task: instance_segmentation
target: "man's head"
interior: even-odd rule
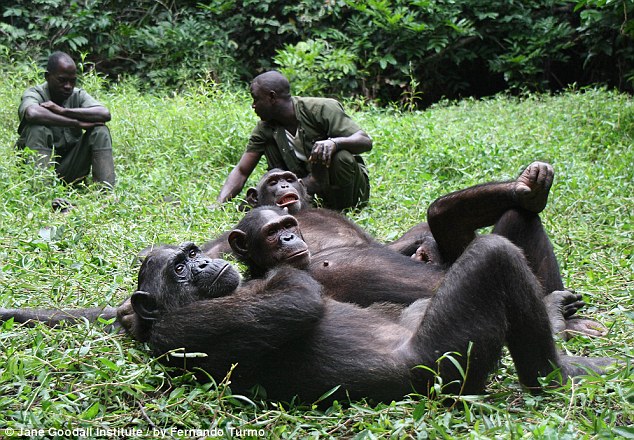
[[[76,71],[76,66],[73,60],[67,53],[57,51],[49,56],[45,77],[49,87],[52,101],[60,105],[70,97],[75,86],[77,78]]]
[[[277,71],[269,71],[255,77],[252,82],[250,88],[253,101],[252,107],[258,116],[264,121],[268,121],[276,118],[283,106],[290,102],[290,84],[287,78]]]

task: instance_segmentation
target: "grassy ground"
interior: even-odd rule
[[[521,391],[509,356],[492,379],[487,396],[464,396],[450,409],[424,397],[377,405],[365,402],[342,402],[323,412],[309,406],[254,402],[230,394],[225,385],[199,385],[158,365],[148,354],[148,348],[122,335],[105,331],[105,324],[26,328],[7,321],[0,328],[0,436],[27,429],[23,434],[65,438],[85,434],[91,437],[142,435],[148,437],[198,437],[211,434],[239,437],[322,437],[523,438],[634,438],[634,390],[632,372],[622,371],[606,377],[589,377],[579,383],[533,396]],[[122,302],[135,288],[138,251],[151,243],[191,241],[199,243],[224,231],[240,218],[235,202],[218,209],[213,203],[224,178],[240,156],[255,118],[246,92],[230,93],[204,83],[185,94],[160,96],[140,95],[130,83],[106,88],[98,77],[86,77],[84,86],[111,109],[118,184],[113,195],[105,196],[93,187],[70,188],[44,182],[52,175],[26,166],[14,150],[18,98],[25,87],[38,78],[34,69],[4,71],[0,94],[0,306],[84,307]],[[382,240],[391,240],[425,217],[427,204],[441,194],[483,181],[513,178],[532,160],[550,161],[556,168],[556,180],[543,220],[552,237],[567,286],[583,294],[589,305],[582,314],[601,321],[611,330],[605,338],[576,338],[561,347],[575,354],[632,358],[633,330],[632,224],[634,168],[634,101],[630,97],[600,89],[551,95],[444,103],[420,113],[349,104],[357,120],[376,139],[373,151],[367,155],[373,191],[371,206],[352,218]],[[51,211],[53,197],[70,198],[78,207],[66,216]]]

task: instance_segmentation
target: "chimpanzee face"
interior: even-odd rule
[[[240,275],[229,263],[221,259],[212,259],[205,257],[197,246],[192,243],[184,243],[179,246],[162,246],[150,252],[144,261],[140,270],[137,290],[133,295],[133,305],[136,310],[142,308],[141,315],[156,319],[161,313],[178,308],[198,300],[229,295],[236,290],[240,282]]]
[[[310,261],[310,254],[301,234],[297,220],[280,208],[265,206],[249,212],[231,233],[229,239],[232,249],[248,263],[256,266],[261,269],[269,269],[282,264],[288,264],[300,268],[306,268]]]
[[[258,184],[257,189],[250,189],[247,194],[247,198],[252,206],[278,206],[284,208],[288,208],[288,212],[292,214],[296,213],[309,206],[309,200],[304,183],[292,172],[278,169],[274,169],[265,174]]]

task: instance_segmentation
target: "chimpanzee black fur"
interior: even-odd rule
[[[448,271],[436,294],[430,300],[419,300],[397,313],[387,313],[379,306],[364,307],[336,301],[322,294],[322,287],[306,271],[284,264],[270,271],[266,277],[245,282],[233,290],[234,270],[199,253],[190,242],[179,249],[158,249],[150,253],[141,270],[138,286],[147,286],[145,278],[153,278],[152,291],[135,292],[131,300],[135,312],[122,313],[119,318],[126,328],[128,316],[149,322],[147,341],[161,361],[173,366],[202,369],[219,381],[237,363],[231,378],[233,392],[244,392],[256,384],[262,385],[271,399],[288,400],[297,395],[304,401],[313,401],[332,388],[341,386],[331,398],[369,398],[380,400],[398,399],[411,392],[426,393],[435,378],[430,371],[416,366],[423,365],[439,373],[447,392],[478,393],[483,392],[489,373],[496,367],[504,343],[508,345],[521,382],[528,387],[539,387],[538,378],[560,367],[564,378],[585,372],[577,364],[599,371],[609,360],[564,356],[556,352],[544,303],[539,296],[540,287],[521,252],[505,238],[495,235],[476,238]],[[467,373],[464,379],[452,362],[441,357],[450,354]],[[208,273],[203,276],[193,269],[183,274],[178,269],[182,264]]]
[[[385,245],[379,243],[357,225],[340,213],[324,209],[312,208],[303,183],[292,172],[274,169],[265,174],[256,187],[248,189],[247,200],[251,206],[277,206],[286,208],[297,220],[311,254],[310,273],[324,285],[326,294],[342,301],[353,302],[364,306],[384,301],[408,305],[418,299],[432,296],[448,268],[476,236],[479,228],[494,225],[493,232],[509,239],[523,250],[531,268],[541,284],[540,296],[551,305],[556,304],[561,310],[555,330],[567,338],[572,334],[604,335],[607,331],[600,323],[574,316],[577,310],[585,305],[580,295],[565,290],[554,251],[538,215],[546,205],[554,174],[552,167],[548,163],[534,162],[525,169],[515,181],[482,184],[443,196],[432,203],[428,211],[428,223],[417,224],[395,242]],[[203,250],[213,258],[231,252],[227,233],[203,246]],[[257,276],[262,270],[252,264],[249,269]]]

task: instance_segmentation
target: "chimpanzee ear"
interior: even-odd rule
[[[247,189],[246,198],[246,202],[252,207],[257,207],[258,205],[258,192],[256,188],[255,187],[251,187]]]
[[[156,300],[152,294],[144,291],[135,291],[132,295],[131,300],[132,306],[134,310],[143,320],[154,321],[159,319],[159,309]]]
[[[298,183],[305,188],[306,188],[306,186],[304,182],[301,178],[297,178],[299,179],[296,181],[300,182]]]
[[[228,239],[230,246],[235,253],[241,256],[246,257],[248,256],[248,247],[246,241],[246,233],[239,229],[234,229],[229,233]]]

